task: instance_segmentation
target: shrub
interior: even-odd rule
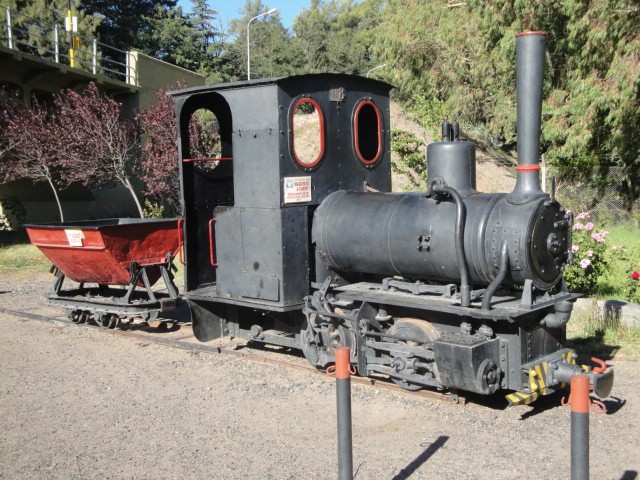
[[[605,230],[597,230],[594,223],[588,220],[590,216],[588,212],[583,212],[576,216],[572,237],[573,243],[572,250],[574,257],[573,265],[567,267],[564,272],[564,277],[570,290],[587,295],[592,295],[597,291],[598,278],[605,273],[608,263],[606,255],[606,236],[610,233]]]
[[[626,299],[630,302],[636,303],[640,303],[640,267],[639,269],[633,270],[629,273],[625,286]]]

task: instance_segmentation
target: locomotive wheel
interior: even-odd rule
[[[439,338],[440,334],[438,330],[428,321],[411,318],[398,318],[394,324],[386,333],[409,339],[416,339],[412,341],[397,340],[389,338],[388,341],[411,346],[418,346],[424,342],[431,342]],[[425,387],[423,385],[415,384],[402,379],[391,377],[392,381],[404,389],[411,391],[416,391]]]
[[[308,322],[306,318],[304,318],[300,327],[300,342],[301,348],[305,357],[312,365],[317,367],[320,362],[319,347],[317,343],[316,336],[308,328]]]

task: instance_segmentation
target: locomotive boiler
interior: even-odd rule
[[[460,139],[458,123],[443,122],[441,141],[427,146],[428,192],[391,193],[389,85],[379,81],[341,74],[318,74],[215,85],[173,92],[178,120],[181,185],[184,209],[183,238],[186,295],[196,336],[201,342],[228,335],[302,350],[309,362],[320,368],[333,363],[335,346],[348,346],[359,375],[385,375],[408,390],[430,387],[490,394],[506,389],[511,404],[528,403],[557,389],[583,368],[576,365],[575,352],[565,347],[565,329],[575,300],[562,279],[562,269],[571,259],[572,215],[539,187],[538,169],[545,35],[541,32],[526,32],[516,37],[516,67],[518,158],[516,187],[509,193],[481,193],[476,190],[474,144]],[[192,158],[188,127],[192,114],[203,107],[216,115],[223,151],[214,158]],[[311,111],[318,130],[313,155],[305,155],[299,139],[302,113]],[[589,374],[597,394],[607,396],[614,378],[612,370]]]

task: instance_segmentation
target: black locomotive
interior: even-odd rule
[[[538,186],[538,160],[545,39],[543,32],[526,32],[517,36],[518,163],[516,188],[511,193],[478,193],[475,187],[475,149],[472,143],[460,140],[458,124],[443,123],[442,141],[428,145],[428,193],[391,193],[389,98],[390,85],[376,80],[337,74],[317,74],[207,86],[172,92],[176,102],[184,220],[185,289],[196,337],[203,342],[228,335],[302,350],[310,363],[323,368],[334,361],[333,348],[348,345],[359,375],[387,375],[406,389],[432,387],[491,394],[501,389],[516,391],[507,397],[511,403],[527,403],[560,387],[572,374],[580,371],[573,351],[565,347],[565,329],[575,297],[567,289],[562,277],[563,266],[570,261],[572,216]],[[222,151],[217,158],[191,158],[188,124],[195,111],[202,108],[212,111],[218,120]],[[303,155],[294,134],[300,108],[314,111],[320,135],[313,156]],[[606,396],[612,386],[612,370],[590,376],[598,394]]]

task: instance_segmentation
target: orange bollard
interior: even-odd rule
[[[351,391],[350,374],[350,347],[337,347],[335,351],[336,362],[335,367],[336,386],[337,418],[338,444],[338,454],[339,480],[353,480],[352,439]]]
[[[571,480],[588,480],[589,476],[589,411],[591,406],[591,402],[589,396],[590,391],[589,378],[585,375],[575,375],[571,377],[571,390],[570,394],[571,414]]]

